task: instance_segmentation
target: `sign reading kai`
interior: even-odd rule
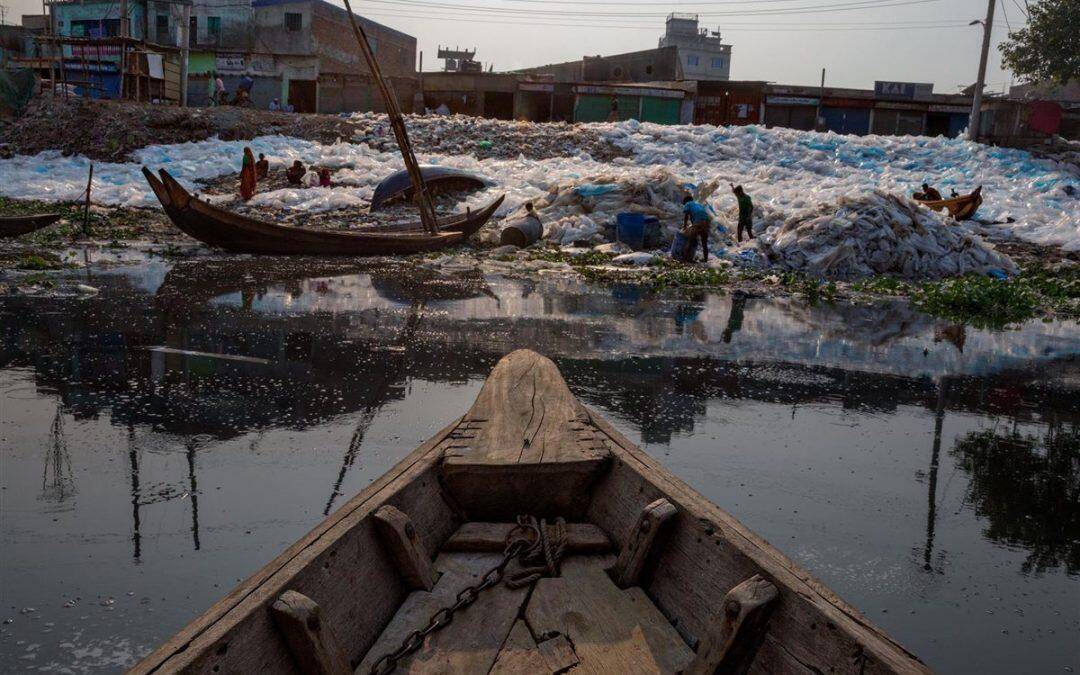
[[[884,98],[914,100],[931,98],[933,87],[933,83],[915,83],[880,81],[875,81],[875,96]]]

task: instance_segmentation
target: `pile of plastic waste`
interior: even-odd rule
[[[1010,275],[1019,271],[1012,260],[979,237],[968,232],[959,224],[910,200],[882,192],[872,192],[858,197],[843,197],[834,202],[799,212],[791,216],[780,226],[769,227],[751,243],[767,263],[816,277],[851,280],[876,275],[892,275],[912,279],[932,279],[969,273],[990,274],[996,270]]]
[[[586,156],[599,161],[609,161],[617,157],[630,156],[630,151],[615,146],[601,132],[601,128],[594,125],[508,121],[460,115],[444,115],[434,114],[423,116],[412,115],[406,117],[406,124],[411,142],[417,152],[455,155],[468,154],[480,159],[512,159],[521,156],[531,159]],[[366,142],[381,150],[396,151],[396,141],[385,115],[373,113],[357,113],[348,117],[355,130],[351,140],[355,142]]]

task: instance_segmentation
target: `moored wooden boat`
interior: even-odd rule
[[[981,185],[971,193],[953,198],[937,200],[927,200],[914,198],[920,203],[936,211],[947,211],[955,220],[965,220],[972,217],[982,203]]]
[[[331,255],[372,255],[405,254],[437,250],[463,242],[480,229],[495,212],[503,200],[501,196],[482,209],[440,219],[438,233],[428,234],[418,226],[403,225],[366,228],[362,230],[332,230],[291,226],[265,222],[222,209],[192,195],[163,169],[160,180],[144,167],[143,173],[171,221],[186,234],[209,245],[243,253]]]
[[[586,673],[927,673],[926,667],[867,619],[756,534],[686,485],[574,398],[551,360],[523,349],[499,361],[471,408],[133,668],[132,672],[311,673],[430,672],[481,673],[581,672]]]
[[[422,178],[429,191],[433,195],[452,191],[481,189],[487,185],[482,178],[456,168],[433,165],[424,165],[419,167]],[[383,179],[376,188],[371,199],[369,210],[373,213],[386,205],[401,200],[411,200],[414,193],[407,170],[403,169]]]
[[[53,214],[42,214],[11,216],[0,216],[0,238],[17,237],[43,228],[56,222],[62,218],[62,214]]]

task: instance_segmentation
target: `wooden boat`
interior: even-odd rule
[[[363,230],[330,230],[283,225],[266,222],[224,210],[188,193],[168,172],[160,170],[160,180],[144,167],[143,173],[171,221],[188,235],[209,245],[236,252],[274,254],[343,255],[359,256],[370,255],[405,254],[437,250],[463,242],[480,229],[502,203],[502,195],[481,210],[440,219],[438,233],[429,234],[415,225],[405,224],[367,228]]]
[[[375,672],[574,673],[928,673],[925,665],[778,550],[674,476],[572,395],[553,362],[522,349],[503,358],[491,373],[471,408],[134,667],[132,673],[370,673]]]
[[[481,189],[487,185],[483,178],[459,169],[433,165],[425,165],[419,167],[423,181],[431,194],[439,194],[454,191]],[[408,172],[403,169],[389,176],[379,183],[373,194],[369,210],[374,212],[386,205],[401,200],[411,200],[414,193]]]
[[[965,220],[972,217],[982,203],[982,198],[981,194],[982,186],[978,186],[972,193],[953,198],[937,200],[925,200],[916,195],[915,200],[936,211],[947,211],[955,220]]]
[[[0,238],[8,238],[20,236],[43,228],[56,222],[62,218],[62,214],[49,214],[22,215],[18,216],[0,216]]]

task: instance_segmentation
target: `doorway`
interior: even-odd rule
[[[289,79],[289,90],[288,104],[293,106],[294,112],[301,113],[312,113],[317,112],[317,81],[313,80],[293,80]]]

